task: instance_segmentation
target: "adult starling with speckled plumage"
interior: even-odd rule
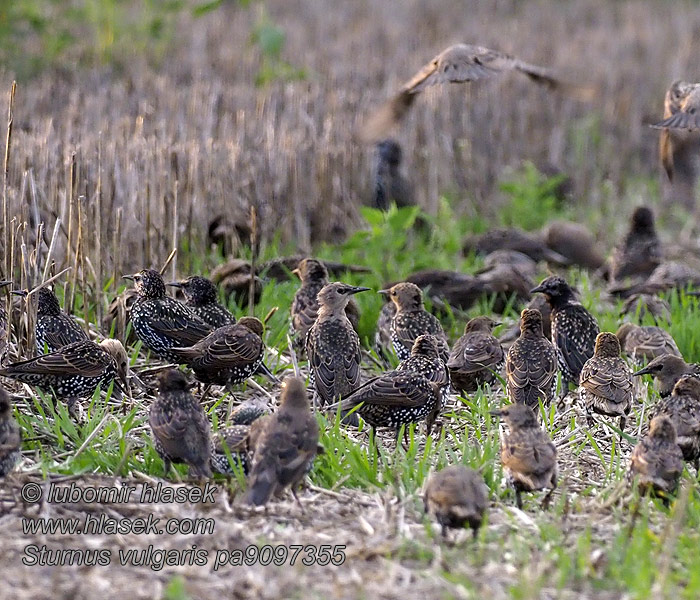
[[[613,417],[620,417],[620,429],[624,430],[627,415],[630,411],[633,398],[633,389],[632,374],[627,364],[621,357],[621,350],[619,341],[616,335],[609,332],[601,332],[596,339],[594,356],[585,363],[580,375],[580,396],[591,421],[593,413]]]
[[[525,404],[536,411],[540,401],[545,407],[550,404],[556,393],[556,386],[558,357],[556,348],[543,334],[541,313],[535,309],[525,309],[521,312],[520,323],[521,336],[510,347],[506,356],[506,383],[508,396],[513,403]]]
[[[631,323],[623,323],[618,329],[616,333],[623,351],[628,356],[634,360],[638,365],[650,361],[659,356],[669,354],[680,357],[682,356],[672,336],[662,328],[654,326],[641,326]]]
[[[211,454],[210,423],[202,407],[189,391],[189,382],[182,371],[174,369],[168,369],[158,374],[159,387],[158,396],[150,406],[149,419],[155,449],[164,462],[165,474],[169,473],[172,463],[180,464],[184,463],[189,466],[189,476],[198,479],[211,477],[210,458]]]
[[[361,376],[360,368],[361,358],[361,349],[359,337],[347,317],[346,307],[352,295],[370,289],[365,287],[357,287],[338,282],[326,284],[317,295],[319,306],[318,317],[307,333],[306,348],[310,370],[310,379],[309,386],[314,388],[314,406],[324,406],[342,398],[346,398],[359,387]]]
[[[532,293],[543,293],[551,308],[551,318],[552,340],[558,351],[558,359],[563,378],[562,385],[562,395],[567,395],[569,383],[577,383],[584,364],[594,353],[595,341],[600,329],[596,320],[575,298],[573,291],[566,281],[562,278],[557,276],[550,276],[541,282],[539,286],[533,289]]]
[[[242,469],[244,474],[248,474],[250,464],[249,455],[249,443],[250,425],[230,425],[221,429],[213,436],[210,463],[211,470],[216,473],[227,475],[233,474],[233,469],[228,457],[227,450],[230,455],[234,465],[238,463]]]
[[[667,354],[658,357],[654,359],[645,367],[633,373],[633,376],[640,376],[648,374],[653,376],[655,381],[655,386],[659,394],[662,398],[670,395],[675,385],[681,377],[685,376],[700,377],[700,365],[693,363],[686,363],[683,358]]]
[[[465,326],[464,335],[459,338],[452,348],[447,364],[454,387],[458,390],[465,392],[475,392],[481,384],[493,383],[504,362],[504,353],[500,343],[491,333],[494,327],[500,324],[486,316],[480,316],[470,320]]]
[[[440,346],[439,341],[435,336],[425,334],[417,337],[412,347],[410,356],[405,360],[400,362],[396,369],[397,372],[408,372],[420,374],[430,381],[438,386],[441,391],[443,402],[448,397],[451,380],[449,370],[440,356],[439,351]],[[443,409],[441,404],[439,410]]]
[[[228,423],[234,425],[250,425],[258,419],[270,413],[270,408],[265,402],[257,398],[253,398],[243,402],[234,409],[230,414]]]
[[[177,358],[177,362],[183,363],[192,368],[197,379],[205,384],[224,385],[233,385],[241,383],[258,371],[275,381],[275,377],[263,363],[265,345],[262,339],[263,326],[260,320],[254,317],[243,317],[236,324],[220,327],[189,348],[172,348],[168,351]]]
[[[446,364],[449,359],[449,349],[446,336],[438,319],[423,308],[422,290],[416,285],[408,282],[402,282],[378,293],[387,294],[396,307],[396,311],[391,326],[391,336],[394,349],[399,360],[405,360],[409,355],[414,342],[419,335],[428,334],[436,336],[440,343],[440,356]]]
[[[447,528],[462,528],[468,525],[472,530],[475,539],[483,521],[484,515],[488,507],[488,489],[481,474],[474,470],[462,465],[451,465],[431,475],[426,486],[424,496],[424,506],[425,512],[433,516],[442,527],[442,533],[445,537]]]
[[[265,418],[262,428],[254,441],[253,458],[243,503],[257,506],[266,504],[273,496],[289,487],[298,503],[295,487],[302,481],[318,451],[319,431],[316,419],[310,408],[303,380],[295,377],[289,377],[284,381],[279,408],[275,413]]]
[[[509,481],[515,491],[517,508],[522,509],[521,493],[537,491],[546,488],[550,490],[542,501],[543,508],[548,506],[551,496],[557,485],[557,472],[556,449],[549,436],[539,425],[533,410],[524,404],[512,404],[490,414],[504,418],[510,433],[501,433],[501,461]]]
[[[104,391],[111,382],[118,378],[114,386],[122,392],[128,391],[128,357],[122,343],[114,339],[107,339],[98,344],[90,341],[76,342],[67,345],[51,353],[8,365],[0,370],[0,375],[52,392],[56,398],[67,401],[70,409],[77,399],[91,397],[99,384]]]
[[[134,330],[144,346],[165,360],[176,362],[181,360],[178,354],[169,351],[173,347],[187,347],[192,346],[212,332],[212,327],[195,314],[191,309],[180,302],[167,296],[164,282],[157,270],[145,269],[135,274],[124,276],[125,279],[133,280],[139,297],[131,305],[131,319]]]
[[[413,192],[409,183],[401,172],[402,151],[398,142],[392,139],[386,139],[377,143],[373,165],[373,182],[374,186],[372,202],[372,206],[386,212],[394,202],[398,208],[415,205]]]
[[[630,227],[621,244],[616,247],[611,257],[610,272],[610,281],[615,282],[628,277],[637,277],[648,278],[661,263],[663,256],[661,244],[656,232],[653,213],[648,207],[642,206],[635,209],[630,221]]]
[[[664,497],[675,492],[683,467],[683,454],[677,443],[677,434],[672,421],[666,416],[662,415],[656,417],[651,421],[648,434],[635,446],[630,459],[630,468],[629,475],[636,479],[641,494],[652,492]]]
[[[677,435],[677,443],[681,450],[685,461],[693,463],[697,473],[700,473],[700,379],[689,376],[683,376],[675,385],[671,395],[661,399],[653,408],[653,416],[665,415],[673,422]]]
[[[31,294],[36,296],[37,315],[36,324],[36,348],[38,354],[51,353],[71,343],[89,340],[89,336],[78,324],[73,317],[62,311],[58,299],[52,290],[47,287],[42,287]],[[26,290],[16,290],[11,293],[25,297],[30,293]]]
[[[300,261],[297,268],[292,271],[301,279],[301,285],[295,294],[291,307],[291,317],[290,330],[295,351],[300,354],[304,353],[307,333],[317,318],[319,305],[317,297],[322,288],[329,283],[327,270],[323,262],[311,258]],[[351,297],[346,307],[345,312],[355,331],[358,331],[360,315],[358,306]]]
[[[20,457],[21,433],[18,425],[14,419],[12,413],[12,408],[9,396],[3,388],[0,388],[0,477],[3,477],[13,470]]]
[[[166,285],[181,289],[185,296],[185,304],[203,321],[215,329],[236,323],[236,318],[232,313],[218,302],[218,291],[216,287],[210,280],[200,276],[191,276],[181,281],[171,282]]]

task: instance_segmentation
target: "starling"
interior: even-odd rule
[[[541,313],[535,309],[524,309],[521,314],[520,325],[521,335],[512,345],[509,349],[506,357],[506,371],[507,393],[512,403],[524,404],[533,409],[537,409],[541,400],[544,406],[548,406],[555,396],[557,373],[557,352],[555,347],[543,334]]]
[[[620,312],[620,317],[631,317],[641,322],[647,314],[651,316],[655,324],[663,321],[667,323],[671,323],[671,311],[670,306],[666,300],[657,296],[648,294],[633,294],[626,299]]]
[[[404,360],[409,357],[413,343],[418,336],[424,334],[430,334],[436,336],[440,343],[440,355],[445,363],[449,360],[449,351],[446,336],[438,319],[424,309],[421,289],[417,285],[407,282],[401,282],[385,290],[379,290],[383,294],[387,294],[396,306],[396,313],[392,321],[391,332],[393,346],[399,360]]]
[[[670,354],[678,357],[682,356],[672,336],[662,328],[654,326],[641,326],[631,323],[623,323],[617,330],[616,335],[625,354],[641,365],[661,355]]]
[[[462,528],[469,524],[475,538],[482,523],[484,515],[488,507],[488,490],[483,478],[477,471],[462,465],[451,465],[433,474],[429,479],[426,486],[424,496],[424,506],[425,512],[433,516],[442,527],[443,537],[446,533],[446,528]]]
[[[675,81],[667,93],[665,105],[665,119],[651,126],[654,128],[661,129],[678,129],[690,131],[697,131],[700,127],[700,118],[699,114],[700,102],[700,84],[681,81]]]
[[[249,441],[250,425],[237,424],[228,426],[218,431],[212,441],[212,445],[210,461],[211,470],[216,473],[227,475],[233,474],[233,470],[229,461],[227,450],[234,462],[240,465],[244,474],[248,475],[249,465]]]
[[[385,302],[382,306],[377,322],[375,338],[375,345],[379,354],[383,356],[387,359],[393,354],[393,345],[391,331],[391,325],[396,312],[396,305],[385,296]]]
[[[159,393],[155,401],[151,404],[149,412],[149,424],[151,428],[155,449],[163,461],[166,474],[170,471],[171,463],[189,465],[189,476],[198,479],[211,477],[210,461],[211,451],[210,428],[209,420],[199,402],[195,400],[189,391],[189,384],[183,372],[173,369],[168,369],[159,373]]]
[[[402,151],[398,142],[392,139],[386,139],[377,143],[373,166],[373,181],[374,185],[372,206],[387,212],[393,202],[398,208],[415,205],[415,201],[410,184],[401,172],[400,167],[402,159]]]
[[[637,207],[631,218],[630,227],[621,244],[616,247],[612,254],[610,268],[610,282],[616,282],[628,277],[639,277],[647,279],[662,262],[662,247],[656,232],[653,213],[647,206]]]
[[[290,377],[284,381],[278,410],[266,419],[255,440],[251,469],[243,502],[250,505],[264,505],[276,494],[289,486],[298,503],[295,487],[305,476],[318,450],[319,434],[318,424],[310,408],[303,380]]]
[[[260,264],[256,270],[260,276],[280,282],[289,281],[295,279],[294,275],[294,271],[306,257],[302,255],[292,255],[294,256],[279,257]],[[364,266],[349,264],[333,261],[317,259],[318,261],[323,263],[329,275],[335,277],[339,277],[346,273],[370,273],[371,269]]]
[[[0,477],[3,477],[13,470],[20,457],[21,433],[18,425],[12,415],[12,408],[8,394],[3,388],[0,388]]]
[[[261,400],[253,398],[246,401],[237,406],[231,413],[229,419],[229,423],[233,425],[250,425],[258,419],[270,413],[270,410],[267,404]]]
[[[326,284],[317,295],[319,306],[318,317],[307,333],[306,348],[310,369],[310,385],[314,390],[314,405],[324,406],[340,398],[345,398],[359,387],[361,375],[360,369],[361,357],[360,339],[346,315],[346,307],[352,295],[370,289],[365,287],[357,287],[337,282]]]
[[[218,302],[218,292],[216,286],[208,279],[198,276],[191,276],[181,281],[169,283],[166,285],[182,289],[186,299],[185,305],[203,321],[215,329],[237,323],[234,315]]]
[[[677,443],[681,449],[685,461],[694,463],[696,472],[700,473],[700,379],[694,377],[684,376],[675,385],[671,395],[660,400],[654,407],[654,416],[665,415],[673,422],[677,435]]]
[[[566,395],[569,383],[577,383],[583,366],[587,360],[593,356],[596,337],[600,331],[596,320],[580,303],[575,300],[573,291],[563,278],[556,276],[550,276],[541,282],[539,286],[533,289],[532,293],[540,292],[544,294],[551,309],[551,317],[552,341],[557,348],[560,368],[563,376],[562,387],[562,395]]]
[[[700,286],[700,271],[683,262],[671,261],[661,263],[653,272],[646,281],[629,286],[613,286],[607,290],[612,294],[624,298],[640,294],[657,294],[671,289],[684,290],[689,286],[694,287]]]
[[[577,265],[583,268],[595,271],[603,266],[605,259],[598,249],[598,244],[595,238],[588,228],[581,224],[569,221],[558,220],[550,223],[545,227],[542,233],[542,238],[547,247],[563,256],[573,265]]]
[[[180,362],[179,355],[170,351],[171,347],[187,347],[192,346],[212,332],[212,327],[206,323],[188,307],[174,299],[166,296],[165,285],[158,271],[145,269],[138,273],[123,277],[134,281],[138,296],[131,308],[131,319],[134,330],[144,346],[162,358],[174,362]]]
[[[652,419],[647,436],[641,439],[634,449],[631,456],[629,473],[631,477],[636,477],[640,493],[645,494],[651,491],[664,497],[676,490],[683,467],[683,454],[677,443],[676,431],[672,421],[667,416],[661,415]]]
[[[517,71],[526,75],[532,80],[549,88],[567,87],[555,78],[550,70],[524,62],[517,58],[485,47],[465,44],[455,44],[445,49],[417,72],[414,76],[403,85],[397,94],[378,109],[365,121],[359,132],[360,139],[366,142],[375,141],[383,137],[405,117],[418,94],[428,87],[449,83],[463,83],[488,78],[507,71]]]
[[[443,400],[447,397],[451,380],[449,371],[439,354],[439,340],[434,336],[425,334],[417,337],[412,347],[410,356],[399,364],[396,369],[397,372],[408,372],[420,374],[433,383],[439,386],[442,392]]]
[[[291,308],[291,324],[290,328],[295,351],[303,353],[307,333],[315,321],[318,314],[318,305],[317,295],[323,287],[329,283],[327,270],[323,262],[309,258],[299,262],[298,267],[292,272],[298,275],[301,281],[301,286],[297,291],[294,297]],[[356,332],[358,331],[360,315],[358,305],[351,297],[345,310],[347,316]]]
[[[62,311],[58,299],[52,290],[47,287],[42,287],[31,294],[36,296],[37,315],[36,326],[36,348],[38,354],[51,353],[71,343],[89,340],[89,336],[77,323],[74,318]],[[11,293],[26,296],[30,293],[25,290],[16,290]]]
[[[463,336],[459,338],[452,348],[447,364],[454,387],[458,390],[466,392],[474,392],[483,384],[495,382],[496,375],[503,367],[504,353],[500,343],[491,333],[493,328],[500,324],[485,316],[481,316],[472,319],[466,324]]]
[[[10,364],[0,370],[0,375],[52,392],[56,398],[66,400],[70,408],[76,399],[91,397],[99,384],[104,391],[116,377],[121,385],[115,384],[123,392],[128,391],[128,357],[122,343],[114,339],[106,339],[99,344],[89,341],[75,342],[50,353],[27,360]]]
[[[213,283],[223,290],[225,297],[229,298],[233,297],[235,302],[240,306],[247,306],[249,298],[251,278],[254,279],[253,289],[254,295],[254,303],[257,304],[260,300],[262,293],[263,284],[262,279],[252,272],[252,266],[250,262],[242,259],[235,258],[216,267],[211,273],[211,279]]]
[[[513,250],[504,249],[502,250],[496,250],[486,255],[483,261],[484,268],[479,272],[488,272],[504,264],[513,267],[518,270],[521,275],[526,278],[533,278],[537,273],[537,262],[524,253]]]
[[[626,363],[621,357],[620,343],[616,335],[608,332],[601,332],[596,338],[594,356],[585,363],[580,375],[580,397],[591,420],[591,412],[612,417],[620,417],[620,429],[624,430],[627,415],[630,411],[633,398],[633,389],[632,374]]]
[[[537,262],[544,260],[557,265],[567,265],[569,262],[566,257],[550,249],[534,235],[519,229],[511,228],[493,229],[479,235],[469,237],[464,241],[463,250],[465,255],[471,252],[485,255],[498,250],[515,250],[528,256],[533,260]]]
[[[557,484],[556,449],[549,436],[539,425],[533,410],[524,404],[511,404],[491,413],[504,419],[511,433],[501,435],[501,460],[507,476],[516,493],[517,508],[522,509],[521,492],[532,492],[546,488],[550,489],[543,501],[543,506],[546,507]]]
[[[688,375],[696,377],[700,376],[700,365],[694,363],[688,364],[681,358],[670,354],[666,354],[653,359],[647,366],[632,374],[635,376],[639,376],[648,374],[654,376],[656,388],[662,398],[670,395],[675,385],[681,377]]]
[[[551,339],[551,307],[543,295],[534,295],[524,308],[537,310],[541,313],[543,333],[547,339]],[[499,338],[503,345],[511,343],[520,336],[520,329],[521,323],[520,320],[503,333]]]
[[[260,320],[254,317],[243,317],[235,324],[218,328],[192,346],[185,348],[172,347],[169,352],[176,357],[177,362],[185,364],[192,368],[197,379],[205,384],[224,385],[233,385],[241,383],[259,371],[275,381],[276,379],[263,363],[265,345],[262,339],[263,326]]]

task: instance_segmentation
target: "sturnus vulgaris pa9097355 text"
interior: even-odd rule
[[[305,352],[306,335],[318,316],[319,303],[317,297],[322,288],[329,283],[328,278],[328,272],[323,262],[311,258],[300,260],[297,268],[293,271],[301,279],[301,286],[295,294],[291,308],[291,322],[290,329],[295,350],[300,353]],[[350,298],[344,311],[356,332],[358,329],[360,316],[358,307],[354,299]]]
[[[98,344],[89,341],[75,342],[63,347],[54,352],[11,364],[0,370],[0,375],[52,392],[59,399],[65,400],[71,405],[76,399],[90,397],[101,383],[103,391],[117,377],[122,391],[128,391],[128,357],[122,344],[118,340],[107,339]]]
[[[297,500],[295,488],[303,479],[317,453],[319,437],[319,428],[315,417],[310,408],[303,379],[289,377],[284,382],[278,410],[264,420],[262,428],[254,441],[252,464],[243,503],[253,505],[264,505],[276,494],[289,487]]]
[[[595,342],[599,329],[597,321],[580,303],[575,300],[573,291],[563,278],[556,276],[550,276],[541,282],[539,286],[533,289],[532,293],[540,292],[544,294],[551,308],[552,334],[552,341],[557,348],[560,367],[563,376],[562,387],[562,395],[568,393],[568,383],[577,383],[584,364],[594,353]]]
[[[608,332],[601,332],[596,339],[594,356],[587,361],[580,374],[580,397],[590,418],[592,413],[614,417],[620,417],[620,429],[624,430],[626,417],[630,410],[633,397],[633,389],[632,374],[626,363],[621,357],[620,343],[616,335]]]
[[[663,256],[661,244],[656,233],[653,214],[648,207],[643,206],[636,208],[631,218],[629,230],[620,245],[616,247],[611,258],[610,271],[610,282],[615,282],[628,277],[640,277],[644,279],[648,278],[661,263]]]
[[[544,406],[548,406],[556,394],[557,358],[557,352],[554,346],[543,334],[541,313],[535,309],[524,309],[521,314],[520,321],[521,335],[512,345],[509,349],[506,357],[506,371],[507,393],[512,403],[524,404],[536,410],[540,400]]]
[[[210,280],[200,276],[191,276],[181,281],[171,282],[166,285],[182,289],[186,299],[185,303],[195,315],[214,329],[236,323],[236,318],[232,313],[218,302],[218,291],[216,287]]]
[[[553,492],[557,485],[557,472],[556,449],[549,436],[539,425],[533,410],[524,404],[511,404],[491,413],[504,419],[509,429],[509,434],[501,434],[501,461],[507,476],[516,493],[516,503],[518,508],[522,508],[521,492],[532,492],[546,488],[550,490],[543,500],[543,506],[547,506]]]
[[[672,336],[662,328],[654,326],[641,326],[631,323],[623,323],[618,329],[616,333],[623,351],[628,356],[634,360],[638,365],[663,355],[668,354],[680,357],[682,356]]]
[[[683,376],[675,385],[671,395],[660,400],[652,409],[655,416],[664,415],[671,419],[675,427],[677,436],[677,443],[682,451],[684,460],[693,463],[697,473],[700,465],[700,379],[690,376]]]
[[[652,492],[664,497],[676,490],[683,467],[683,454],[677,443],[676,431],[672,421],[666,416],[656,416],[651,422],[648,435],[640,440],[633,450],[630,461],[630,476],[636,478],[641,494]]]
[[[635,376],[639,376],[647,374],[652,375],[655,380],[655,386],[661,397],[665,397],[671,394],[673,388],[680,378],[686,375],[700,377],[700,365],[693,363],[686,363],[682,358],[672,355],[663,355],[654,359],[645,367],[632,374]]]
[[[475,538],[482,523],[484,515],[488,507],[488,489],[481,474],[474,470],[462,465],[451,465],[431,475],[427,483],[424,495],[424,508],[427,513],[434,517],[442,527],[443,535],[446,535],[446,528],[462,528],[467,525],[471,528]]]
[[[138,296],[131,306],[131,319],[134,330],[144,346],[166,360],[176,362],[180,360],[178,355],[168,350],[173,347],[190,347],[211,333],[212,328],[182,303],[166,295],[164,282],[159,273],[152,269],[144,269],[138,273],[123,277],[134,281]]]
[[[465,326],[464,335],[459,338],[453,347],[447,364],[454,387],[460,391],[473,392],[477,390],[479,386],[488,383],[492,383],[503,366],[504,358],[504,353],[500,343],[492,334],[492,329],[500,324],[485,316],[481,316],[471,319]]]
[[[210,461],[211,452],[210,429],[209,421],[202,407],[189,391],[189,384],[184,374],[176,369],[169,369],[159,373],[159,393],[155,401],[151,404],[149,412],[149,424],[151,428],[155,449],[164,462],[166,474],[170,471],[171,463],[186,463],[189,467],[189,475],[193,478],[205,478],[211,476]]]
[[[370,289],[365,287],[357,287],[337,282],[326,284],[318,294],[319,310],[317,318],[307,333],[306,347],[310,370],[310,385],[314,390],[314,403],[318,406],[324,406],[340,398],[345,398],[359,387],[361,375],[360,369],[361,355],[360,340],[346,314],[345,310],[351,296],[355,294]]]
[[[170,353],[177,357],[177,362],[187,364],[194,372],[198,380],[205,384],[224,385],[233,385],[241,383],[258,371],[275,380],[275,378],[263,364],[265,346],[262,338],[263,324],[256,317],[243,317],[236,324],[220,327],[189,348],[171,348]]]
[[[18,425],[14,419],[12,413],[12,408],[9,396],[3,388],[0,388],[0,477],[3,477],[13,470],[20,457],[21,433]]]
[[[397,284],[386,290],[381,290],[380,293],[387,294],[396,307],[396,313],[392,321],[391,332],[393,346],[399,360],[405,360],[409,355],[414,342],[419,335],[428,334],[436,336],[440,342],[440,355],[445,363],[449,360],[449,351],[446,336],[438,319],[424,309],[421,289],[415,283],[403,282]]]

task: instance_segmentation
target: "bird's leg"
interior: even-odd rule
[[[626,422],[626,416],[622,415],[624,416],[621,416],[619,421],[620,433],[620,440],[624,439],[623,438],[623,433]]]
[[[78,398],[71,397],[66,400],[66,405],[68,412],[69,416],[74,419],[78,423],[80,423],[82,419],[82,407],[79,402]]]
[[[553,493],[557,487],[557,483],[554,480],[553,485],[553,486],[545,496],[542,502],[541,506],[543,510],[548,510],[549,507],[551,502],[551,498]]]
[[[299,506],[302,513],[302,515],[306,515],[305,510],[297,495],[296,491],[294,486],[291,487],[291,492],[294,498]]]
[[[516,500],[516,505],[518,509],[522,510],[523,507],[521,495],[521,491],[516,486],[515,490]]]
[[[700,459],[698,458],[697,458],[693,461],[693,465],[696,471],[696,478],[700,477]]]
[[[208,384],[204,389],[204,390],[200,398],[200,399],[199,403],[203,405],[204,404],[207,397],[211,388],[211,384]]]
[[[474,527],[473,525],[472,530],[472,536],[473,540],[476,540],[478,536],[479,527]]]

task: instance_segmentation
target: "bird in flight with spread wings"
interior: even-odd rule
[[[398,93],[376,110],[361,126],[359,133],[361,141],[371,142],[386,136],[389,130],[404,118],[419,93],[428,87],[448,83],[464,83],[492,77],[507,71],[519,71],[537,83],[554,89],[571,86],[554,77],[550,69],[527,63],[513,56],[480,46],[464,44],[455,44],[444,50],[423,67],[409,80],[401,88]]]

